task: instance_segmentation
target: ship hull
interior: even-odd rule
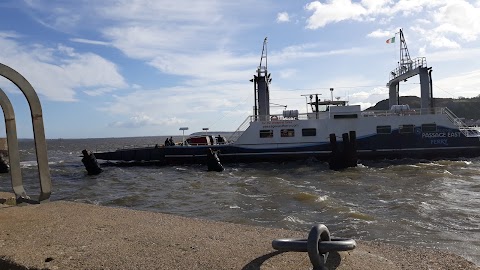
[[[321,161],[328,161],[332,154],[332,146],[327,142],[311,143],[300,145],[287,144],[283,145],[272,145],[268,147],[225,145],[189,146],[149,147],[117,150],[112,152],[101,152],[95,153],[96,158],[102,160],[130,162],[153,162],[166,165],[171,164],[206,163],[207,153],[210,149],[218,151],[218,156],[222,163],[249,162],[270,162],[315,159]],[[360,160],[399,159],[405,158],[428,159],[471,157],[480,156],[480,142],[478,138],[469,138],[462,136],[456,138],[438,139],[430,139],[422,138],[418,135],[393,134],[388,137],[381,135],[374,135],[357,139],[357,155]],[[343,148],[341,140],[338,145]]]

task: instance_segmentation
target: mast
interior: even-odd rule
[[[270,110],[269,103],[269,85],[271,81],[270,75],[267,68],[268,61],[267,56],[267,37],[265,37],[263,44],[259,67],[258,65],[256,72],[257,73],[251,81],[254,82],[254,93],[255,99],[254,112],[255,119],[256,121],[259,117],[261,121],[265,121],[269,119]],[[263,61],[266,64],[262,65]]]
[[[403,33],[402,29],[399,30],[400,42],[400,59],[399,66],[402,66],[412,62],[405,39]]]

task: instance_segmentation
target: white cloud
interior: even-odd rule
[[[351,0],[327,0],[325,4],[318,1],[311,2],[304,7],[308,11],[313,11],[313,13],[307,20],[306,28],[314,30],[325,26],[330,23],[334,23],[348,20],[372,22],[379,20],[383,25],[390,21],[394,15],[410,16],[421,13],[424,9],[428,8],[432,9],[449,2],[445,0],[429,1],[431,0],[401,0],[397,1],[389,0],[363,0],[359,3]]]
[[[377,29],[377,30],[374,31],[368,34],[367,33],[367,37],[380,38],[388,38],[393,36],[395,32],[396,31],[393,31]]]
[[[435,1],[415,0],[401,0],[396,3],[392,5],[390,11],[386,13],[390,15],[400,13],[404,16],[409,16],[420,13],[423,11],[424,7],[426,4],[430,4],[431,6],[435,5]]]
[[[420,47],[418,53],[418,55],[422,56],[426,55],[426,46],[422,46],[424,47]]]
[[[290,21],[289,14],[286,12],[281,12],[277,14],[277,19],[275,20],[279,23],[288,22]]]
[[[279,73],[280,78],[289,78],[293,77],[297,74],[298,70],[294,69],[290,69],[292,68],[288,69],[280,70]]]
[[[460,44],[446,37],[446,36],[434,31],[428,30],[430,29],[425,29],[419,26],[415,26],[417,27],[411,27],[412,31],[418,33],[421,38],[421,40],[423,40],[430,46],[434,48],[453,48],[453,49],[462,47],[460,45]]]
[[[350,19],[355,20],[361,20],[363,15],[367,14],[367,10],[361,5],[356,3],[353,3],[349,0],[331,0],[324,4],[320,3],[322,2],[316,1],[312,2],[306,5],[305,8],[308,11],[313,11],[313,15],[307,19],[307,24],[306,28],[311,29],[317,29],[323,27],[329,23],[337,22]]]
[[[90,89],[82,91],[86,94],[90,96],[100,96],[109,93],[113,92],[117,89],[109,87],[106,87],[104,88]]]
[[[114,96],[113,101],[101,108],[103,112],[129,120],[122,120],[111,124],[111,126],[122,127],[134,125],[153,126],[160,125],[166,125],[177,126],[181,123],[189,126],[194,130],[201,130],[204,126],[212,127],[216,124],[223,124],[231,129],[235,129],[240,123],[237,114],[232,122],[230,111],[240,111],[244,112],[250,108],[253,98],[253,93],[251,85],[246,79],[244,84],[234,84],[202,86],[176,87],[164,88],[152,90],[140,90],[120,96]]]
[[[428,41],[430,42],[432,47],[439,48],[459,48],[461,47],[460,44],[444,36],[434,35],[428,37]]]
[[[108,42],[93,40],[86,39],[80,38],[72,38],[71,41],[79,43],[82,43],[94,45],[110,46],[112,45]]]
[[[203,22],[216,23],[222,16],[220,11],[224,5],[235,5],[235,3],[224,3],[221,1],[200,1],[178,0],[173,4],[167,1],[135,0],[120,0],[96,5],[96,12],[102,16],[116,20],[122,19],[133,22],[147,22],[156,21],[160,23],[173,22]]]
[[[420,18],[418,19],[417,20],[416,18],[415,23],[420,24],[427,25],[431,25],[432,23],[431,21],[426,19]]]
[[[434,30],[438,33],[442,33],[446,34],[450,33],[457,34],[462,39],[466,41],[475,41],[480,33],[480,7],[476,7],[465,1],[451,1],[446,5],[439,8],[433,15],[435,22],[439,24]]]
[[[412,29],[420,30],[421,38],[433,48],[460,48],[464,42],[471,42],[477,40],[480,35],[480,7],[467,1],[463,0],[452,1],[444,0],[431,1],[429,0],[401,0],[397,1],[389,0],[363,0],[360,2],[355,2],[351,0],[329,0],[324,3],[317,1],[311,2],[305,6],[305,9],[314,13],[307,20],[306,28],[313,30],[324,27],[328,24],[348,20],[370,22],[379,21],[381,25],[389,22],[393,19],[409,20],[414,19],[410,27]],[[388,37],[386,30],[378,29],[366,35],[369,37],[380,38]]]
[[[463,39],[467,41],[475,40],[480,33],[480,7],[475,6],[468,2],[463,0],[453,1],[440,0],[436,1],[424,0],[418,0],[414,1],[408,0],[393,1],[389,0],[362,0],[359,4],[350,0],[330,0],[323,4],[318,1],[311,2],[305,6],[305,10],[314,12],[307,20],[307,28],[312,29],[317,29],[323,27],[329,23],[333,23],[346,20],[367,21],[371,19],[382,19],[397,15],[408,17],[420,13],[432,16],[430,21],[426,18],[417,18],[415,22],[423,24],[430,24],[431,20],[434,20],[438,26],[434,28],[434,31],[442,33],[454,33],[458,35]],[[429,14],[423,13],[426,9],[431,12]]]
[[[444,66],[445,64],[441,62],[446,62],[448,63],[454,61],[468,62],[474,59],[480,58],[480,48],[460,48],[456,49],[450,49],[440,50],[433,52],[427,52],[425,55],[430,62],[435,62],[442,63]]]
[[[389,91],[387,87],[374,87],[372,88],[367,88],[363,90],[357,91],[353,91],[347,95],[348,97],[350,105],[360,105],[363,110],[373,106],[380,101],[388,98]]]
[[[12,31],[2,31],[4,32],[0,32],[0,38],[20,38],[23,36],[19,34]]]
[[[306,43],[308,44],[294,45],[283,48],[281,51],[274,51],[270,53],[269,63],[276,65],[288,62],[294,60],[299,60],[317,58],[334,55],[371,54],[375,52],[365,50],[365,49],[358,47],[354,47],[342,49],[330,50],[321,50],[318,44]]]
[[[23,45],[11,38],[4,38],[0,36],[0,57],[3,63],[13,68],[22,74],[32,85],[37,92],[50,100],[61,101],[75,101],[76,90],[82,87],[111,87],[118,88],[127,87],[123,78],[118,72],[116,66],[111,62],[95,54],[89,53],[78,53],[72,48],[63,45],[59,45],[54,48],[45,47],[39,44]],[[12,37],[11,32],[7,36]]]
[[[458,96],[471,97],[479,95],[480,75],[480,70],[475,70],[463,73],[448,77],[433,82],[434,97],[447,97],[451,98],[453,97],[458,98]]]
[[[212,82],[225,81],[240,81],[250,77],[252,70],[252,63],[256,63],[258,60],[258,56],[246,55],[242,57],[233,55],[227,52],[217,51],[219,52],[210,52],[194,54],[169,54],[162,56],[155,56],[150,62],[150,64],[165,73],[179,75],[190,76],[192,81],[200,79]]]
[[[109,124],[110,127],[123,128],[137,128],[153,126],[179,126],[177,125],[187,122],[183,119],[179,119],[175,117],[163,119],[156,120],[149,116],[144,114],[138,114],[131,117],[126,121],[119,121]]]
[[[384,11],[386,5],[390,4],[394,1],[390,0],[362,0],[361,3],[370,13],[376,13]]]

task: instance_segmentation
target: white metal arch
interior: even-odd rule
[[[19,73],[13,69],[5,65],[0,63],[0,75],[6,78],[16,85],[23,93],[26,98],[30,108],[34,137],[40,184],[40,194],[38,200],[40,202],[48,200],[51,194],[51,178],[49,169],[46,143],[41,105],[37,94],[29,82]],[[18,143],[16,139],[16,129],[12,107],[1,105],[4,111],[7,131],[7,136],[11,166],[15,166],[17,161],[15,155],[18,155]],[[20,168],[18,164],[18,172],[15,167],[11,167],[12,185],[17,198],[25,198],[26,195],[23,186],[23,182],[21,177],[21,173],[18,175]],[[9,99],[4,99],[6,95],[0,97],[3,100],[7,100],[9,101],[4,103],[10,103]],[[13,155],[13,161],[15,164],[12,163],[12,153]],[[7,120],[7,114],[10,115]],[[13,153],[14,149],[17,153]],[[8,135],[9,132],[13,134]]]
[[[20,167],[20,162],[17,137],[15,117],[13,107],[9,99],[1,87],[0,89],[0,104],[2,108],[5,120],[5,125],[7,138],[10,167],[11,180],[13,189],[15,194],[17,198],[22,197],[26,197],[26,193],[24,189]]]

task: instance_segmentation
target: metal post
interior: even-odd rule
[[[188,129],[188,127],[180,127],[179,131],[180,129],[182,132],[182,145],[186,146],[185,145],[184,133],[186,129],[187,131]]]

